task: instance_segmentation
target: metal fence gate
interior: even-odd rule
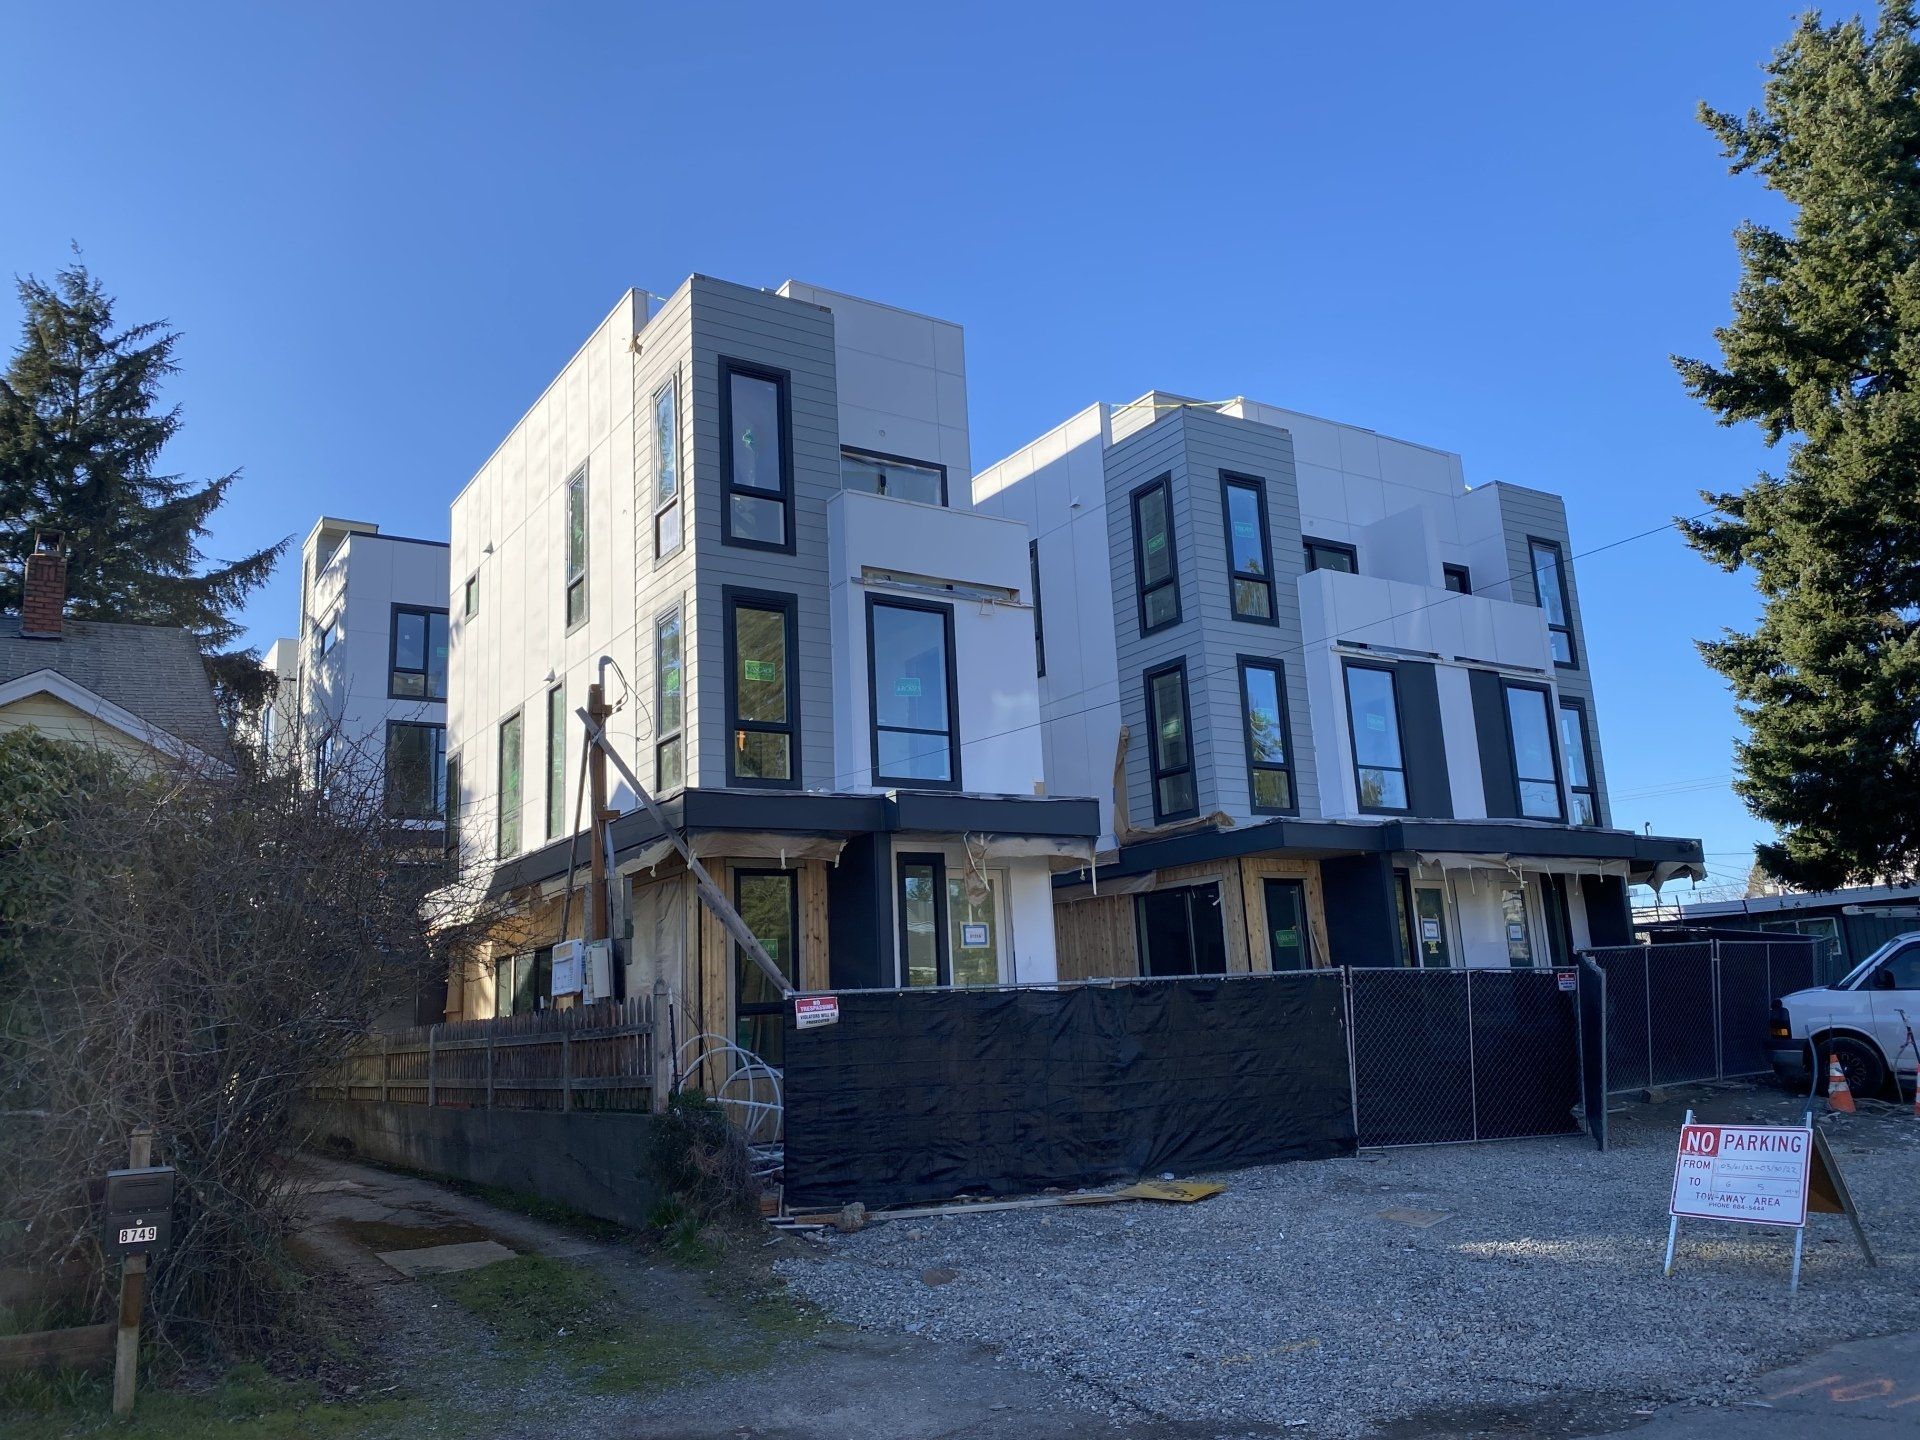
[[[1356,1129],[1361,1147],[1378,1147],[1582,1133],[1580,1046],[1576,991],[1562,986],[1575,972],[1534,969],[1446,969],[1354,968],[1346,971]]]
[[[1815,940],[1796,938],[1743,941],[1716,940],[1681,944],[1598,948],[1584,952],[1604,973],[1607,1086],[1610,1093],[1752,1075],[1769,1069],[1765,1030],[1772,1003],[1781,996],[1814,985],[1818,966]]]

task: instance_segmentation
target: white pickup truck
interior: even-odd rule
[[[1914,1083],[1917,1057],[1913,1036],[1920,1033],[1920,930],[1892,938],[1836,984],[1792,992],[1775,1002],[1769,1024],[1769,1053],[1775,1072],[1789,1083],[1824,1090],[1829,1057],[1837,1055],[1852,1091],[1869,1097],[1882,1091],[1891,1077],[1906,1086]]]

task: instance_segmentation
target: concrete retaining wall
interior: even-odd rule
[[[636,1228],[644,1227],[657,1192],[645,1170],[650,1114],[611,1112],[562,1113],[450,1108],[370,1102],[308,1101],[299,1115],[313,1145],[342,1144],[371,1161],[506,1189],[565,1205],[586,1214]]]

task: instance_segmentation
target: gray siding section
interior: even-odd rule
[[[691,283],[690,387],[682,402],[692,416],[689,489],[695,499],[688,540],[698,564],[688,650],[696,666],[691,700],[698,717],[697,743],[689,752],[689,782],[714,788],[727,784],[726,659],[722,589],[736,587],[796,595],[798,602],[798,700],[803,788],[830,788],[834,773],[831,648],[826,506],[840,483],[837,387],[833,315],[822,307],[697,275]],[[723,357],[788,371],[792,429],[795,553],[790,555],[722,543],[720,388]]]
[[[1154,824],[1143,674],[1178,659],[1186,659],[1200,812],[1225,811],[1244,824],[1258,819],[1251,810],[1238,673],[1239,656],[1278,661],[1286,678],[1294,784],[1302,815],[1319,814],[1297,588],[1303,566],[1298,494],[1291,439],[1285,431],[1204,410],[1175,410],[1107,450],[1106,489],[1122,718],[1132,737],[1126,757],[1129,818],[1137,828]],[[1249,623],[1232,617],[1221,471],[1254,477],[1263,482],[1274,573],[1276,625]],[[1178,624],[1142,638],[1135,580],[1131,493],[1164,473],[1170,477],[1182,618]]]
[[[1496,481],[1513,599],[1518,603],[1538,605],[1528,541],[1530,536],[1558,542],[1563,557],[1577,666],[1554,669],[1555,684],[1563,694],[1582,698],[1587,712],[1597,800],[1602,825],[1612,825],[1613,819],[1607,785],[1599,714],[1595,699],[1573,554],[1574,549],[1567,525],[1564,502],[1558,495]]]

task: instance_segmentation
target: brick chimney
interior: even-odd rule
[[[56,531],[43,531],[36,534],[34,547],[25,564],[20,633],[26,638],[61,639],[68,563],[63,533]]]

